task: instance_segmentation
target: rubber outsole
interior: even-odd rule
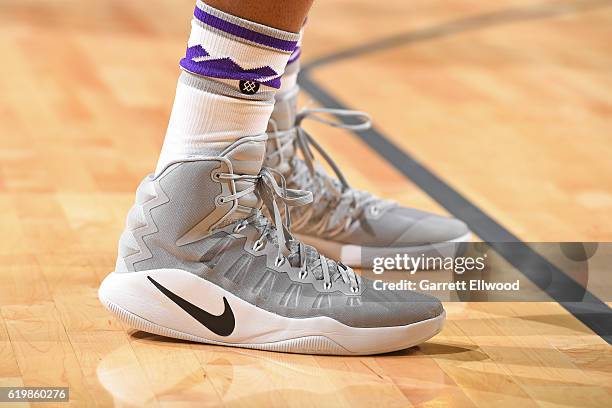
[[[140,317],[101,297],[100,300],[105,307],[119,319],[134,329],[166,337],[207,344],[253,349],[276,352],[303,354],[334,355],[358,355],[381,354],[388,352],[397,351],[395,349],[373,353],[353,353],[324,336],[310,336],[269,343],[254,344],[236,343],[225,343],[207,339],[161,326]],[[436,320],[440,321],[440,330],[417,341],[414,345],[421,344],[437,334],[441,331],[445,317],[445,313],[431,320]],[[411,345],[404,348],[412,347]]]
[[[353,354],[331,340],[323,336],[311,336],[269,343],[256,344],[230,343],[219,342],[207,339],[161,326],[140,317],[130,312],[111,302],[100,299],[106,308],[110,311],[122,321],[135,329],[162,336],[201,343],[223,346],[227,346],[261,350],[278,352],[308,354],[339,355],[348,355]]]
[[[98,291],[98,297],[103,305],[120,320],[135,329],[162,336],[208,344],[280,352],[307,354],[338,355],[364,355],[379,354],[408,348],[421,343],[436,335],[442,329],[445,318],[445,312],[429,320],[420,321],[405,326],[387,327],[368,329],[351,328],[328,318],[291,319],[271,314],[260,309],[250,309],[245,312],[247,316],[265,323],[264,327],[258,326],[245,337],[249,341],[226,342],[205,337],[209,335],[206,329],[169,301],[164,303],[163,294],[161,300],[155,298],[157,289],[153,287],[149,293],[147,286],[130,288],[135,282],[139,285],[142,280],[138,273],[117,274],[112,272],[105,280]],[[291,329],[292,324],[304,325],[308,319],[310,329],[306,331]],[[230,298],[236,313],[241,314],[238,298]],[[173,282],[177,280],[177,270],[169,272],[175,275],[168,275]],[[255,341],[259,333],[271,341]],[[339,338],[343,345],[324,334],[328,333]],[[243,330],[253,330],[247,328],[249,323],[243,320]],[[206,284],[211,285],[200,278],[192,277]],[[243,307],[251,308],[255,307],[245,303]],[[150,315],[155,321],[145,317],[146,313]],[[300,331],[310,334],[298,336]],[[155,309],[157,313],[149,313],[150,309]],[[273,319],[281,319],[280,324]],[[222,290],[216,286],[213,290]],[[190,278],[186,284],[191,285]],[[228,292],[225,296],[232,297]],[[272,337],[266,337],[270,335],[272,329]]]

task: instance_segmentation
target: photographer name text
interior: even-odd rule
[[[493,282],[475,279],[473,280],[451,282],[434,282],[427,280],[414,281],[410,280],[403,280],[395,282],[389,282],[381,280],[374,280],[373,285],[375,290],[390,290],[394,291],[403,290],[442,291],[520,291],[520,281],[510,282]]]

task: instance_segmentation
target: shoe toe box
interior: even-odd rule
[[[339,239],[346,243],[370,247],[385,247],[392,248],[416,246],[455,241],[462,241],[469,240],[470,231],[465,223],[455,218],[442,216],[420,210],[397,206],[389,209],[377,216],[368,216],[357,223]]]
[[[424,245],[453,241],[461,241],[468,240],[470,235],[470,230],[464,222],[455,218],[442,216],[424,212],[420,212],[419,216],[414,216],[414,212],[404,208],[400,208],[395,211],[390,212],[387,216],[403,224],[405,228],[403,232],[393,240],[390,246],[394,247]]]

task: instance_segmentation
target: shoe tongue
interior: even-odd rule
[[[257,176],[261,171],[265,155],[266,145],[266,137],[264,135],[257,137],[243,138],[223,152],[222,156],[228,159],[232,164],[233,173],[237,175],[250,175]],[[228,223],[245,218],[252,214],[252,209],[261,209],[262,203],[256,194],[253,192],[243,196],[238,199],[239,206],[226,221]],[[252,186],[252,182],[243,180],[235,180],[236,193]]]
[[[257,138],[250,138],[228,149],[222,156],[226,157],[232,164],[234,174],[249,175],[258,175],[262,167],[266,149],[266,143],[264,138],[259,137]]]

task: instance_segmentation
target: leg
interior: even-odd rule
[[[294,0],[281,3],[276,0],[254,1],[223,1],[217,0],[207,3],[197,0],[186,56],[179,62],[183,70],[178,83],[175,101],[156,173],[160,173],[169,163],[197,154],[217,154],[242,137],[253,136],[264,134],[273,106],[274,96],[281,85],[281,77],[299,39],[298,33],[312,0]],[[259,17],[259,21],[270,21],[274,24],[265,25],[239,16]],[[276,27],[295,27],[295,32]],[[210,5],[217,4],[231,12],[216,8]]]
[[[133,327],[162,335],[214,344],[292,352],[334,354],[370,354],[407,348],[437,334],[444,320],[444,312],[440,302],[433,298],[415,293],[400,294],[375,290],[371,282],[360,278],[349,267],[321,256],[315,248],[304,245],[292,237],[279,211],[284,205],[303,205],[312,202],[311,192],[287,189],[278,173],[263,167],[267,138],[265,131],[273,108],[276,91],[281,87],[281,76],[297,46],[299,37],[293,30],[301,25],[311,1],[293,2],[267,1],[217,1],[210,3],[227,9],[231,14],[197,0],[186,57],[181,60],[182,70],[170,122],[156,173],[145,178],[137,189],[136,202],[128,214],[126,227],[120,239],[116,269],[104,281],[99,290],[99,298],[109,310]]]
[[[230,14],[259,23],[287,31],[295,32],[299,32],[301,28],[309,10],[312,6],[313,0],[292,0],[288,1],[270,0],[208,0],[207,4]]]

